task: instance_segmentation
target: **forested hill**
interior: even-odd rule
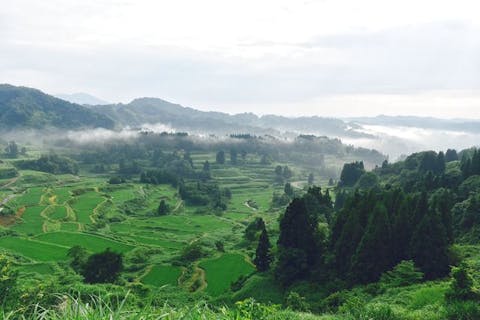
[[[158,98],[138,98],[127,104],[90,106],[94,110],[108,116],[121,125],[138,126],[148,123],[161,123],[170,125],[178,130],[189,131],[197,131],[215,133],[247,132],[260,134],[289,131],[305,133],[313,133],[330,136],[343,137],[366,137],[365,134],[355,131],[350,125],[339,119],[319,117],[304,117],[292,118],[275,115],[258,116],[252,113],[244,113],[232,115],[220,112],[210,112],[202,111],[172,103]]]
[[[5,130],[14,129],[41,129],[50,127],[74,129],[81,128],[92,128],[97,127],[110,128],[114,128],[114,123],[111,119],[104,115],[99,114],[85,107],[59,99],[35,89],[2,84],[0,87],[0,128]]]

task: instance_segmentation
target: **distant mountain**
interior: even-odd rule
[[[179,130],[208,133],[249,133],[260,134],[280,132],[291,132],[344,137],[368,137],[365,133],[356,132],[351,125],[339,119],[316,117],[307,117],[291,118],[273,115],[258,116],[252,113],[245,113],[233,115],[220,112],[206,112],[172,103],[158,98],[138,98],[127,104],[104,105],[98,106],[88,106],[93,110],[111,118],[123,126],[140,126],[147,123],[160,123],[167,124]]]
[[[94,96],[86,93],[74,93],[72,94],[60,94],[54,95],[57,97],[63,100],[70,101],[68,102],[84,105],[105,105],[110,103]]]
[[[69,129],[101,127],[106,128],[114,128],[114,122],[109,118],[83,106],[65,101],[47,94],[35,89],[23,87],[18,87],[6,84],[0,84],[0,128],[4,130],[15,129],[25,129],[27,128],[40,129],[52,127]]]

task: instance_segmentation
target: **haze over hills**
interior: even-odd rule
[[[87,93],[79,92],[80,93],[66,94],[56,94],[55,96],[59,98],[70,102],[73,103],[84,105],[103,105],[108,104],[110,103],[106,101]]]
[[[395,159],[404,154],[427,149],[442,150],[449,148],[466,148],[476,144],[480,136],[480,120],[443,119],[408,116],[383,116],[340,119],[316,116],[292,118],[279,115],[268,115],[258,116],[252,113],[231,114],[214,111],[203,111],[173,103],[157,98],[138,98],[126,104],[88,105],[75,104],[52,96],[35,89],[0,84],[0,125],[3,130],[56,128],[73,130],[83,128],[100,128],[120,130],[127,128],[142,128],[157,127],[163,130],[183,131],[198,134],[211,134],[222,135],[236,133],[243,133],[280,136],[284,138],[294,137],[300,134],[309,134],[339,138],[346,143],[378,150]],[[76,95],[77,98],[95,98],[89,95]]]

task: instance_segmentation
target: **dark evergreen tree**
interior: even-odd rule
[[[259,239],[255,257],[253,261],[256,267],[259,272],[264,272],[269,270],[272,260],[272,256],[270,252],[270,247],[271,247],[269,239],[268,234],[265,228],[261,232]]]
[[[225,162],[225,153],[222,149],[221,151],[218,151],[216,155],[216,163],[219,164],[224,164]]]
[[[345,163],[342,170],[340,178],[340,185],[343,186],[354,186],[355,184],[358,180],[365,172],[363,161],[360,162],[346,163]]]
[[[284,187],[284,191],[288,196],[293,197],[294,195],[294,190],[290,183],[287,182]]]
[[[157,210],[157,215],[164,215],[168,214],[169,210],[169,208],[167,204],[164,199],[162,199],[159,204],[159,206]]]
[[[445,156],[445,160],[446,162],[450,162],[459,160],[457,152],[455,149],[448,149],[446,152]]]
[[[444,227],[438,214],[433,210],[427,212],[418,225],[415,230],[410,243],[411,256],[415,263],[425,275],[425,279],[433,279],[445,276],[448,274],[450,261],[448,251],[448,239]]]
[[[308,177],[308,181],[307,181],[309,185],[313,185],[314,181],[314,174],[312,173],[310,173]]]
[[[377,204],[370,217],[364,234],[360,242],[352,259],[351,274],[351,283],[367,283],[379,280],[382,273],[391,269],[393,260],[391,247],[391,227],[386,208],[381,204]]]
[[[280,235],[277,243],[279,253],[278,262],[276,270],[276,276],[283,285],[287,285],[298,279],[302,279],[308,276],[320,253],[317,238],[318,223],[315,216],[309,215],[303,199],[295,198],[287,208],[285,213],[280,221]]]

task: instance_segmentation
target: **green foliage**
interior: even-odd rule
[[[83,268],[82,273],[84,277],[86,283],[112,283],[116,281],[120,273],[123,269],[123,262],[122,255],[114,252],[108,248],[103,252],[94,254],[89,256]]]
[[[164,199],[163,198],[160,202],[159,206],[157,210],[157,215],[165,215],[169,213],[170,209]]]
[[[290,291],[287,296],[285,300],[285,307],[295,311],[308,312],[310,308],[309,304],[306,301],[305,297],[300,296],[297,292],[291,291]]]
[[[265,224],[264,220],[260,217],[256,217],[253,221],[248,224],[245,230],[244,236],[247,240],[252,242],[253,241],[257,240],[259,238],[259,234],[264,230],[265,230]]]
[[[470,273],[466,264],[462,263],[459,267],[453,267],[451,273],[452,281],[450,287],[445,294],[446,302],[451,303],[466,301],[480,302],[480,294],[474,286],[474,281]]]
[[[9,304],[13,304],[12,303],[16,297],[17,293],[17,282],[18,272],[14,269],[10,260],[5,255],[1,254],[0,257],[0,305],[9,307]]]
[[[359,179],[365,172],[364,165],[362,161],[361,162],[345,163],[342,170],[340,177],[340,182],[338,183],[342,186],[354,186],[355,184]]]
[[[73,160],[64,156],[60,156],[55,154],[49,154],[47,155],[42,155],[39,159],[35,160],[23,160],[15,162],[16,166],[21,169],[35,170],[55,174],[78,174],[78,167],[77,163]]]
[[[406,261],[402,261],[398,264],[392,270],[382,274],[380,282],[384,286],[388,288],[391,287],[397,287],[408,286],[417,283],[421,282],[423,278],[423,273],[418,270],[415,266],[413,261],[410,260]]]
[[[88,254],[86,250],[86,249],[78,245],[75,246],[71,248],[70,248],[67,254],[70,259],[71,259],[70,264],[73,270],[80,274],[83,273],[88,258]]]
[[[261,232],[259,239],[258,244],[253,262],[259,272],[264,272],[270,269],[270,265],[273,259],[273,258],[270,252],[270,243],[269,239],[268,234],[265,228]]]

